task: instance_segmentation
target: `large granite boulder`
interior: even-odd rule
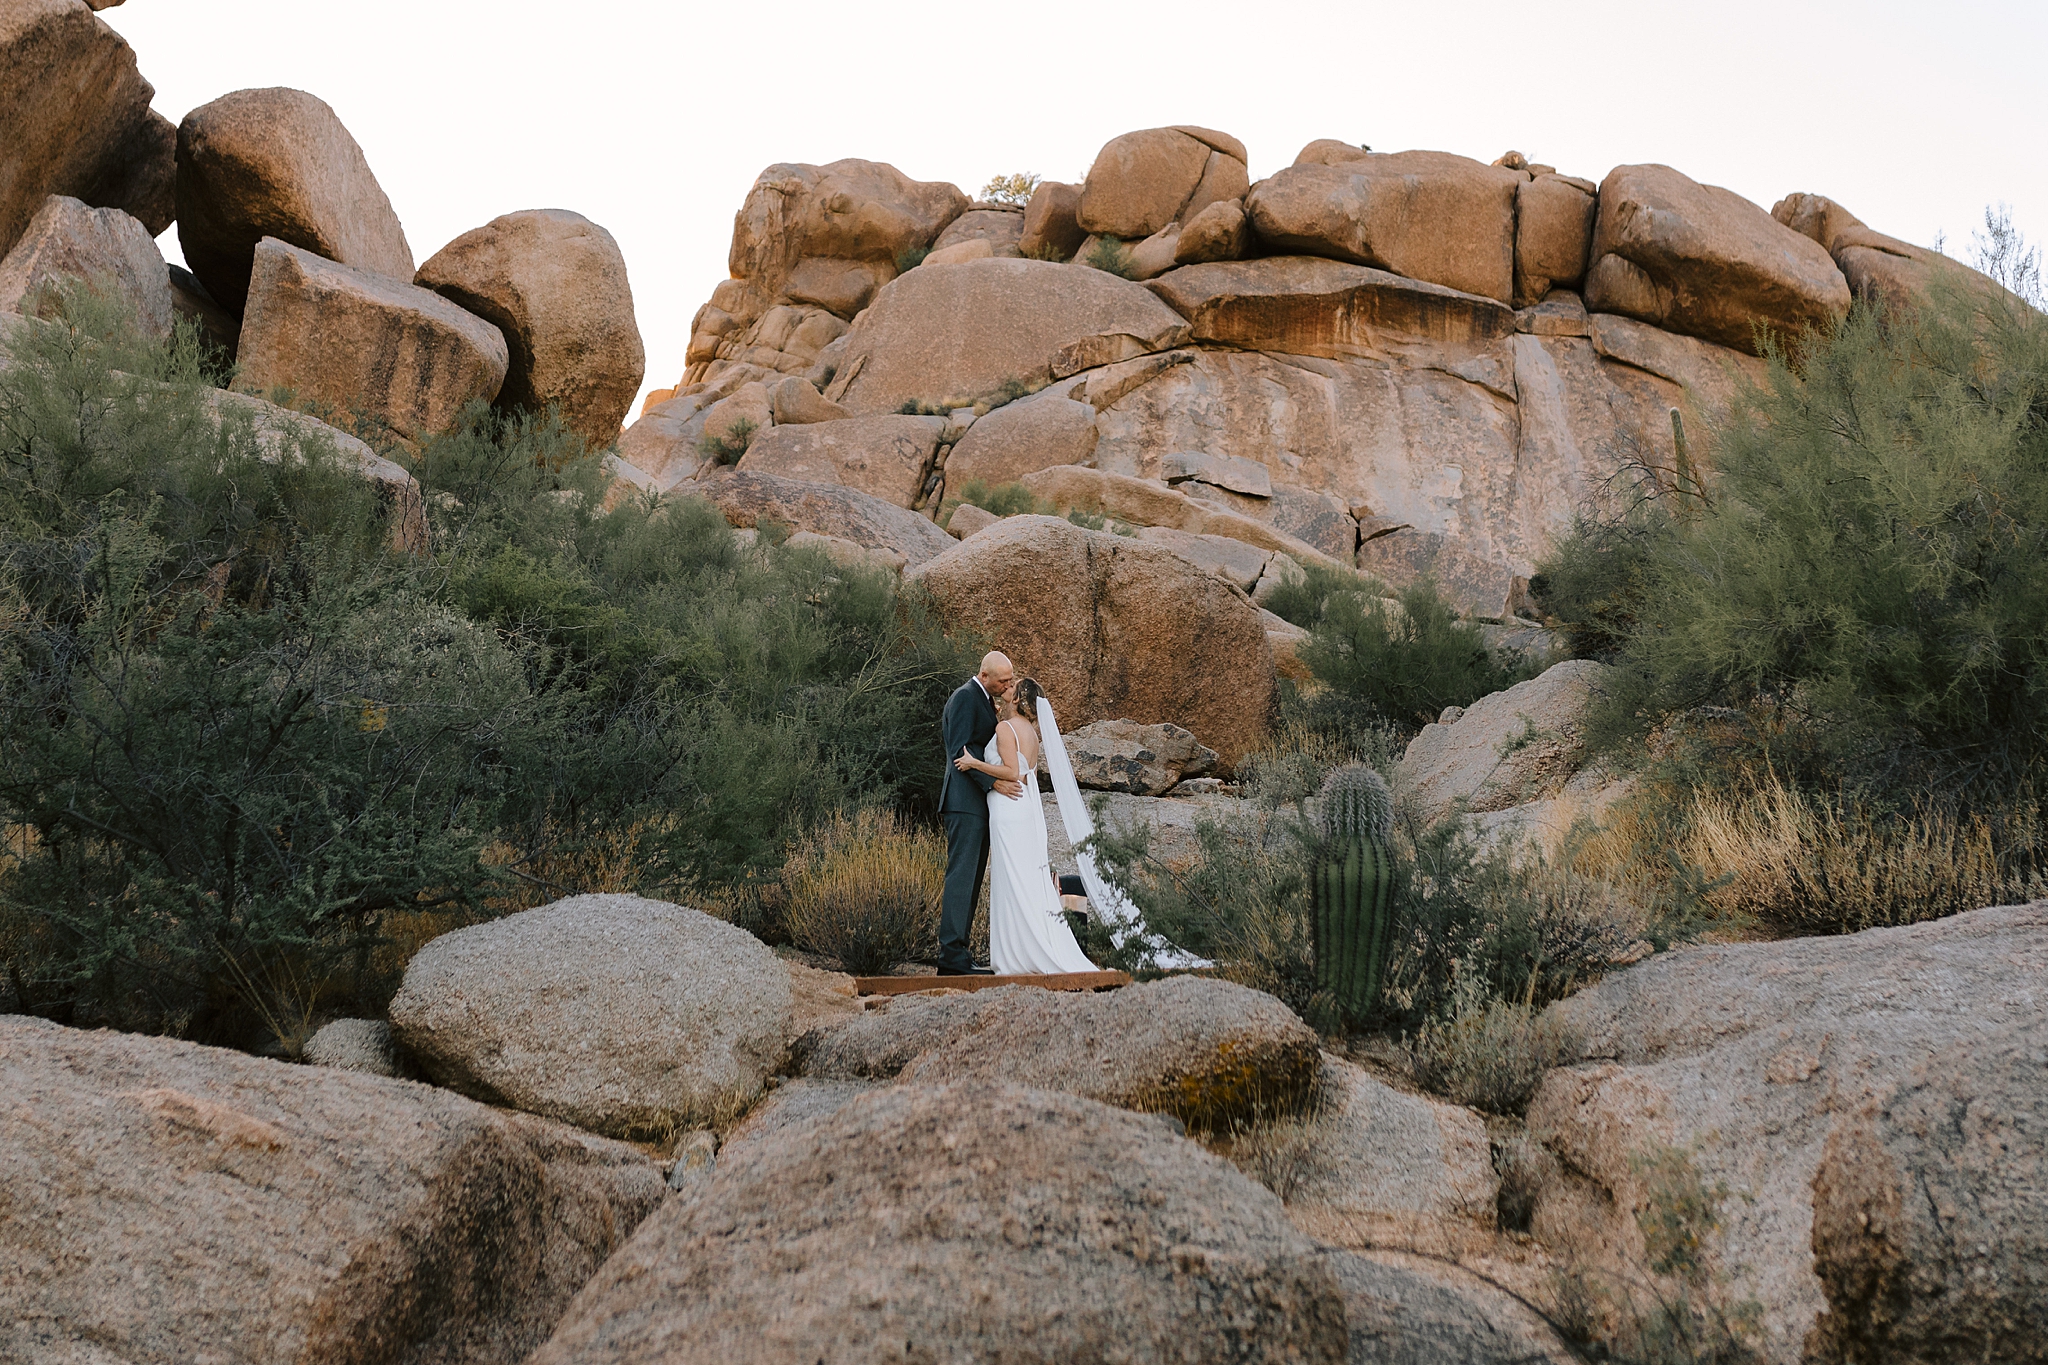
[[[1142,286],[1096,270],[1070,269],[1045,261],[991,258],[950,265],[922,266],[882,289],[851,330],[837,375],[825,396],[860,414],[895,412],[908,403],[955,407],[1044,388],[1052,379],[1175,345],[1184,331],[1181,318]]]
[[[1334,1249],[1322,1253],[1345,1299],[1349,1337],[1349,1365],[1576,1365],[1586,1357],[1561,1339],[1555,1328],[1526,1301],[1480,1274],[1450,1265],[1439,1251],[1425,1257],[1382,1252],[1366,1255]]]
[[[1552,289],[1577,289],[1586,272],[1596,216],[1597,188],[1590,182],[1553,174],[1537,174],[1516,189],[1515,257],[1515,302],[1518,307],[1539,305]]]
[[[975,421],[950,452],[946,466],[946,485],[955,497],[970,483],[979,482],[991,488],[1002,487],[1048,466],[1085,463],[1095,448],[1095,407],[1052,391],[1001,406]]]
[[[980,1083],[937,1087],[890,1087],[722,1154],[715,1170],[651,1218],[587,1288],[532,1365],[715,1360],[740,1364],[821,1360],[999,1360],[1029,1365],[1101,1360],[1182,1365],[1224,1359],[1252,1364],[1339,1365],[1347,1359],[1344,1302],[1312,1245],[1287,1223],[1278,1200],[1220,1160],[1149,1120],[1067,1095]]]
[[[1507,303],[1513,300],[1516,194],[1528,175],[1443,152],[1413,151],[1388,154],[1370,153],[1335,164],[1295,164],[1260,182],[1250,193],[1245,208],[1259,237],[1270,249],[1333,257]]]
[[[1166,793],[1185,778],[1202,776],[1212,769],[1218,756],[1187,730],[1172,724],[1144,725],[1125,720],[1105,720],[1085,725],[1063,736],[1078,784],[1087,789],[1157,797]]]
[[[666,1195],[658,1168],[636,1149],[420,1085],[342,1070],[294,1065],[170,1040],[72,1029],[20,1016],[0,1018],[0,1189],[7,1191],[0,1247],[0,1359],[178,1365],[188,1362],[497,1362],[520,1359],[547,1337],[574,1293]]]
[[[1460,806],[1475,812],[1491,812],[1553,796],[1577,773],[1584,760],[1583,717],[1609,668],[1592,660],[1568,660],[1554,665],[1539,676],[1488,696],[1424,728],[1408,745],[1401,767],[1425,814],[1433,820]]]
[[[986,242],[992,255],[1016,257],[1023,254],[1018,245],[1023,233],[1025,205],[988,203],[977,201],[945,227],[932,244],[933,253],[974,242]]]
[[[738,472],[844,486],[908,509],[920,499],[947,426],[946,418],[933,416],[879,415],[800,425],[776,426],[757,434],[737,465]]]
[[[1263,1114],[1285,1114],[1307,1103],[1320,1076],[1317,1036],[1279,1000],[1234,983],[1209,978],[1175,977],[1101,993],[1061,993],[1020,986],[937,996],[900,996],[842,1024],[812,1032],[798,1042],[795,1056],[803,1075],[831,1079],[894,1079],[902,1085],[931,1086],[955,1081],[988,1084],[1006,1081],[1070,1093],[1128,1109],[1171,1114],[1192,1128],[1220,1131]]]
[[[1036,496],[1053,504],[1062,514],[1075,510],[1109,517],[1133,527],[1163,527],[1195,535],[1230,538],[1266,551],[1284,553],[1303,562],[1343,562],[1255,517],[1154,480],[1082,466],[1052,466],[1025,476],[1020,482]]]
[[[645,372],[645,355],[623,257],[610,232],[580,215],[560,208],[509,213],[454,239],[421,266],[413,282],[441,294],[499,328],[509,348],[509,369],[495,401],[501,409],[523,408],[538,413],[553,405],[566,423],[595,450],[613,445]]]
[[[1089,234],[1077,224],[1081,187],[1063,182],[1041,181],[1027,204],[1018,245],[1021,254],[1040,259],[1069,260]]]
[[[910,571],[905,581],[921,584],[958,626],[986,633],[1026,672],[1041,681],[1065,726],[1118,717],[1148,724],[1167,720],[1193,731],[1218,752],[1226,769],[1263,739],[1276,685],[1273,660],[1256,607],[1241,592],[1163,547],[1083,528],[1056,517],[1009,517]]]
[[[155,90],[138,70],[135,55],[126,41],[79,0],[12,0],[0,9],[0,192],[0,257],[10,251],[50,195],[70,196],[96,206],[122,209],[141,221],[153,239],[171,223],[172,128],[149,108]]]
[[[328,104],[308,93],[286,87],[235,91],[189,112],[178,129],[176,194],[179,242],[187,263],[217,301],[239,316],[244,310],[259,242],[272,237],[334,262],[408,282],[414,274],[414,259],[399,221],[360,148]]]
[[[1876,232],[1842,206],[1824,196],[1800,192],[1781,199],[1772,209],[1773,219],[1814,240],[1830,254],[1854,295],[1892,308],[1923,304],[1933,297],[1938,279],[1950,287],[2008,306],[2021,301],[1990,278],[1941,253]]]
[[[1640,1275],[1645,1250],[1636,1215],[1648,1206],[1658,1151],[1683,1151],[1704,1189],[1723,1187],[1718,1232],[1702,1247],[1726,1279],[1730,1301],[1753,1297],[1761,1306],[1765,1355],[1774,1362],[2041,1360],[2048,1357],[2048,1015],[2048,902],[1845,936],[1683,949],[1614,975],[1554,1008],[1584,1038],[1583,1065],[1550,1073],[1529,1109],[1529,1131],[1560,1159],[1539,1194],[1532,1229],[1541,1240]]]
[[[268,237],[255,251],[238,351],[237,390],[258,395],[281,389],[340,414],[360,415],[412,441],[448,429],[466,404],[497,395],[508,368],[508,348],[499,329],[432,292],[385,274],[341,264]]]
[[[129,214],[115,208],[92,208],[75,198],[52,195],[32,218],[13,248],[0,259],[0,310],[55,317],[61,287],[80,284],[117,302],[143,337],[159,340],[169,337],[175,316],[166,265],[146,227]]]
[[[1760,207],[1724,188],[1701,185],[1666,165],[1627,165],[1612,169],[1602,184],[1585,294],[1590,310],[1617,313],[1740,350],[1756,352],[1758,327],[1784,335],[1827,325],[1847,310],[1851,294],[1842,273],[1820,244],[1776,221]]]
[[[1250,187],[1245,148],[1237,139],[1211,130],[1188,126],[1144,130],[1115,137],[1099,151],[1084,182],[1076,210],[1077,226],[1084,232],[1130,241],[1147,238],[1174,223],[1188,221],[1212,203],[1241,198]]]
[[[778,522],[802,531],[846,540],[869,549],[898,552],[913,566],[927,562],[951,549],[955,541],[929,519],[851,487],[738,470],[707,475],[676,487],[676,494],[700,497],[715,504],[733,527],[752,528],[764,521]]]
[[[613,1135],[653,1136],[726,1119],[748,1102],[782,1061],[792,1003],[788,976],[774,955],[748,932],[695,910],[629,895],[582,895],[434,939],[412,960],[389,1011],[395,1035],[431,1078],[469,1094]]]

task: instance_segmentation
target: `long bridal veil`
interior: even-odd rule
[[[1156,968],[1194,968],[1211,966],[1210,962],[1142,931],[1138,912],[1123,892],[1100,875],[1093,852],[1083,844],[1096,833],[1049,702],[1043,695],[1036,702],[1045,760],[1068,839],[1073,844],[1079,869],[1091,906],[1102,916],[1119,948],[1128,946],[1134,938]]]

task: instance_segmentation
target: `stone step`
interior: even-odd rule
[[[1056,991],[1091,991],[1115,988],[1130,984],[1132,978],[1122,971],[1095,971],[1074,973],[1004,975],[939,975],[854,977],[855,988],[858,995],[902,995],[934,990],[979,990],[1008,985],[1028,985]]]

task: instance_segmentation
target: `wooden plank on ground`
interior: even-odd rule
[[[947,975],[854,977],[857,995],[895,995],[942,989],[974,991],[1009,985],[1024,985],[1059,991],[1087,991],[1114,988],[1130,984],[1132,978],[1122,971],[1096,971],[1076,973],[1012,975]]]

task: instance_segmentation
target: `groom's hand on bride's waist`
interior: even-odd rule
[[[994,783],[994,790],[1001,795],[1013,799],[1017,799],[1021,796],[1023,789],[1021,782],[1007,779],[997,779]]]

